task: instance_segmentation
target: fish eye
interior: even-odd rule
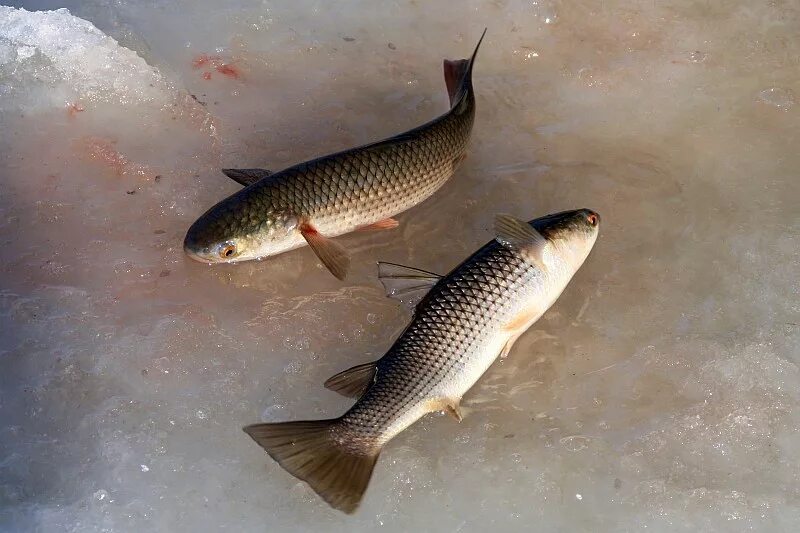
[[[226,259],[233,257],[236,253],[236,246],[233,244],[229,244],[220,249],[219,254],[221,258]]]
[[[596,214],[592,213],[588,215],[587,214],[587,219],[590,225],[594,227],[595,226],[597,226],[598,222],[599,222],[598,217]]]

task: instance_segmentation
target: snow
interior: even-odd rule
[[[456,12],[449,3],[340,1],[159,3],[97,0],[86,2],[26,2],[0,11],[0,360],[0,531],[484,531],[797,531],[800,524],[800,315],[800,218],[798,70],[800,9],[796,3],[469,0]],[[337,513],[269,459],[240,429],[250,422],[338,416],[350,403],[321,386],[332,373],[381,356],[409,319],[405,307],[382,296],[374,261],[386,260],[444,273],[490,238],[492,216],[499,211],[529,217],[579,206],[597,210],[604,219],[595,251],[551,311],[518,341],[508,358],[495,364],[465,399],[465,420],[430,416],[397,437],[382,454],[362,507],[354,517]],[[475,68],[478,113],[469,156],[454,179],[428,202],[400,216],[399,230],[345,236],[341,242],[354,253],[351,277],[339,284],[305,248],[262,262],[210,267],[184,257],[181,240],[192,220],[237,187],[219,168],[261,166],[272,169],[409,129],[447,108],[440,59],[467,56],[484,27],[489,28]]]

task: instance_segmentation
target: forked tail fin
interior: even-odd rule
[[[472,69],[478,50],[487,30],[485,29],[479,40],[473,53],[469,59],[451,60],[445,59],[443,62],[444,76],[452,109],[470,89],[472,82]]]
[[[306,483],[334,508],[349,514],[356,510],[366,489],[380,451],[370,448],[359,451],[357,442],[353,442],[351,447],[345,447],[335,439],[334,429],[340,419],[257,424],[243,428],[260,446],[288,472]]]

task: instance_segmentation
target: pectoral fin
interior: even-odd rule
[[[350,262],[350,257],[346,250],[342,246],[331,239],[327,238],[320,234],[312,224],[308,222],[304,222],[299,227],[300,232],[317,256],[333,275],[340,280],[344,280],[347,274]]]
[[[497,241],[507,247],[516,249],[528,260],[543,270],[547,270],[544,260],[544,253],[550,242],[540,233],[528,223],[510,215],[498,214],[495,218],[495,229]]]
[[[222,169],[222,172],[227,176],[237,182],[246,187],[265,177],[267,177],[273,174],[271,171],[263,169]]]

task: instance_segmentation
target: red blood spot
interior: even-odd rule
[[[242,74],[241,70],[233,64],[233,62],[228,63],[224,62],[222,57],[218,56],[210,56],[206,54],[200,54],[192,62],[192,64],[195,69],[202,68],[209,69],[201,76],[206,80],[211,79],[211,69],[215,70],[221,74],[230,78],[239,79]]]
[[[98,161],[114,169],[117,175],[122,175],[129,164],[129,160],[116,149],[116,141],[106,139],[97,137],[88,137],[83,140],[85,149],[89,159]]]
[[[98,162],[112,168],[118,176],[127,175],[134,175],[144,177],[154,174],[147,166],[139,164],[132,161],[117,149],[115,140],[111,140],[99,137],[82,137],[75,145],[80,151],[83,158]]]
[[[67,110],[68,114],[70,117],[74,117],[77,113],[85,111],[85,108],[78,102],[74,103],[71,103],[67,105]]]
[[[239,70],[231,64],[224,64],[224,63],[215,66],[216,71],[224,75],[235,79],[239,78],[240,74]]]
[[[315,227],[311,224],[307,222],[304,222],[300,224],[299,228],[302,234],[311,236],[319,234]]]

